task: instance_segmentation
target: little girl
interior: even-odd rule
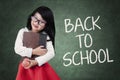
[[[29,58],[25,58],[22,62],[20,62],[17,75],[16,80],[60,80],[59,76],[58,76],[49,64],[48,61],[52,59],[55,55],[54,48],[55,33],[55,29],[54,18],[52,11],[47,7],[43,6],[41,6],[39,7],[32,12],[32,14],[30,14],[28,18],[27,25],[26,27],[19,30],[15,43],[15,47],[14,48],[16,53],[22,57],[27,57]],[[42,48],[45,46],[37,46],[39,47],[32,49],[34,48],[31,48],[23,46],[23,36],[24,32],[33,32],[37,33],[44,32],[48,35],[47,36],[46,49]],[[38,57],[37,56],[34,60],[32,59],[28,59],[32,57],[32,55],[37,55]]]

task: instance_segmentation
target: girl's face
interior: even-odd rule
[[[39,15],[38,11],[36,14],[35,12],[35,15],[31,17],[31,21],[32,31],[34,32],[38,32],[44,29],[45,27],[46,22],[42,17],[40,13]]]

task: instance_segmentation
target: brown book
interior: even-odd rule
[[[47,34],[46,33],[42,33],[28,32],[24,32],[23,39],[23,46],[30,48],[34,48],[33,49],[41,45],[42,47],[43,45],[45,49],[46,48]]]
[[[40,38],[39,33],[31,32],[24,32],[23,39],[23,46],[27,47],[28,48],[33,48],[33,49],[39,46],[39,44]]]
[[[47,34],[43,32],[39,33],[31,32],[24,32],[23,37],[23,46],[27,47],[28,48],[33,48],[33,49],[41,45],[45,47],[43,48],[46,48]],[[31,57],[34,58],[37,56],[35,55],[33,56]]]

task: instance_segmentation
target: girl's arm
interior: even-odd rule
[[[23,28],[19,30],[15,43],[14,49],[16,53],[17,54],[23,57],[27,56],[25,57],[31,57],[32,55],[32,48],[27,48],[23,46],[23,41],[22,43],[23,38],[23,34],[25,30],[25,28]]]
[[[47,53],[42,56],[36,57],[35,59],[38,63],[39,67],[40,66],[52,59],[55,55],[54,49],[52,43],[52,41],[48,41],[46,47],[47,45],[47,51],[48,49]]]

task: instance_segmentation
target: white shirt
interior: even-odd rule
[[[16,39],[14,48],[16,53],[17,54],[23,57],[26,56],[30,58],[32,55],[32,51],[33,49],[32,48],[28,48],[24,46],[23,45],[23,33],[25,32],[29,32],[29,31],[26,27],[19,30],[19,31]],[[46,45],[47,50],[48,50],[46,54],[42,56],[36,57],[35,59],[38,63],[39,67],[40,66],[52,59],[55,55],[54,49],[52,43],[52,41],[48,41]],[[49,37],[46,38],[49,39]]]

